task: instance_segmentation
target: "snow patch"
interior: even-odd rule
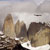
[[[0,35],[3,35],[3,33],[4,32],[0,31]]]
[[[27,42],[26,42],[22,44],[21,45],[26,48],[32,50],[49,50],[50,49],[50,45],[48,44],[42,46],[36,47],[32,47],[30,43],[30,41],[29,41]],[[28,45],[29,43],[29,47]]]
[[[4,35],[0,37],[4,38],[7,36]]]
[[[15,40],[19,40],[19,38],[15,38]]]

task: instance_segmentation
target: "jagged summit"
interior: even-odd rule
[[[9,21],[8,20],[10,21],[11,19],[13,23],[12,15],[10,14],[8,14],[5,20]]]

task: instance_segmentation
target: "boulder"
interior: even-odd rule
[[[5,19],[3,26],[3,33],[7,36],[13,39],[16,37],[14,26],[13,20],[11,14],[8,14],[6,18]]]

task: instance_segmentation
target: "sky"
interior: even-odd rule
[[[25,1],[29,1],[33,2],[34,1],[38,6],[41,2],[42,4],[44,0],[0,0],[1,1],[12,1],[10,2],[14,1],[15,2],[19,1],[20,2]]]
[[[9,12],[15,11],[15,12],[18,12],[18,11],[21,12],[22,11],[22,12],[30,12],[31,13],[34,12],[37,7],[37,5],[40,5],[41,3],[43,3],[44,0],[0,0],[0,29],[2,29],[2,26],[4,21],[4,19]],[[18,2],[19,1],[19,3],[15,3],[15,4],[10,3],[10,1],[12,2],[13,1],[13,2]],[[34,6],[34,1],[36,4]],[[28,1],[28,2],[25,2],[25,1]],[[22,1],[23,3],[21,3]],[[23,1],[24,1],[24,2]],[[31,2],[30,2],[31,1]],[[37,5],[36,5],[37,4]],[[11,7],[11,8],[10,8]],[[3,18],[4,17],[4,18]]]

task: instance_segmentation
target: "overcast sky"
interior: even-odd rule
[[[37,7],[37,5],[40,5],[40,3],[43,3],[45,0],[0,0],[0,31],[2,29],[2,27],[4,20],[7,14],[11,12],[29,12],[29,13],[34,13]],[[14,19],[14,20],[18,18],[16,18],[16,15]],[[15,3],[15,2],[19,2],[19,3]],[[42,20],[43,18],[41,19],[40,20],[44,21]],[[11,2],[14,2],[13,4]],[[36,4],[34,4],[35,2]],[[38,18],[37,20],[39,20]],[[10,2],[10,1],[12,1]],[[27,1],[25,2],[25,1]],[[29,15],[29,16],[31,16]],[[49,20],[47,19],[47,20]],[[48,1],[48,0],[47,0]],[[25,14],[24,14],[25,15]],[[22,15],[23,16],[23,15]],[[27,17],[27,16],[26,17]],[[30,18],[29,18],[30,19]],[[32,19],[32,18],[31,19]],[[49,19],[50,19],[50,18]],[[23,19],[24,20],[24,19]],[[28,21],[29,21],[29,20]]]
[[[11,1],[12,2],[13,1],[15,2],[20,1],[18,2],[27,1],[33,1],[38,5],[44,1],[45,0],[0,0],[1,1]]]

